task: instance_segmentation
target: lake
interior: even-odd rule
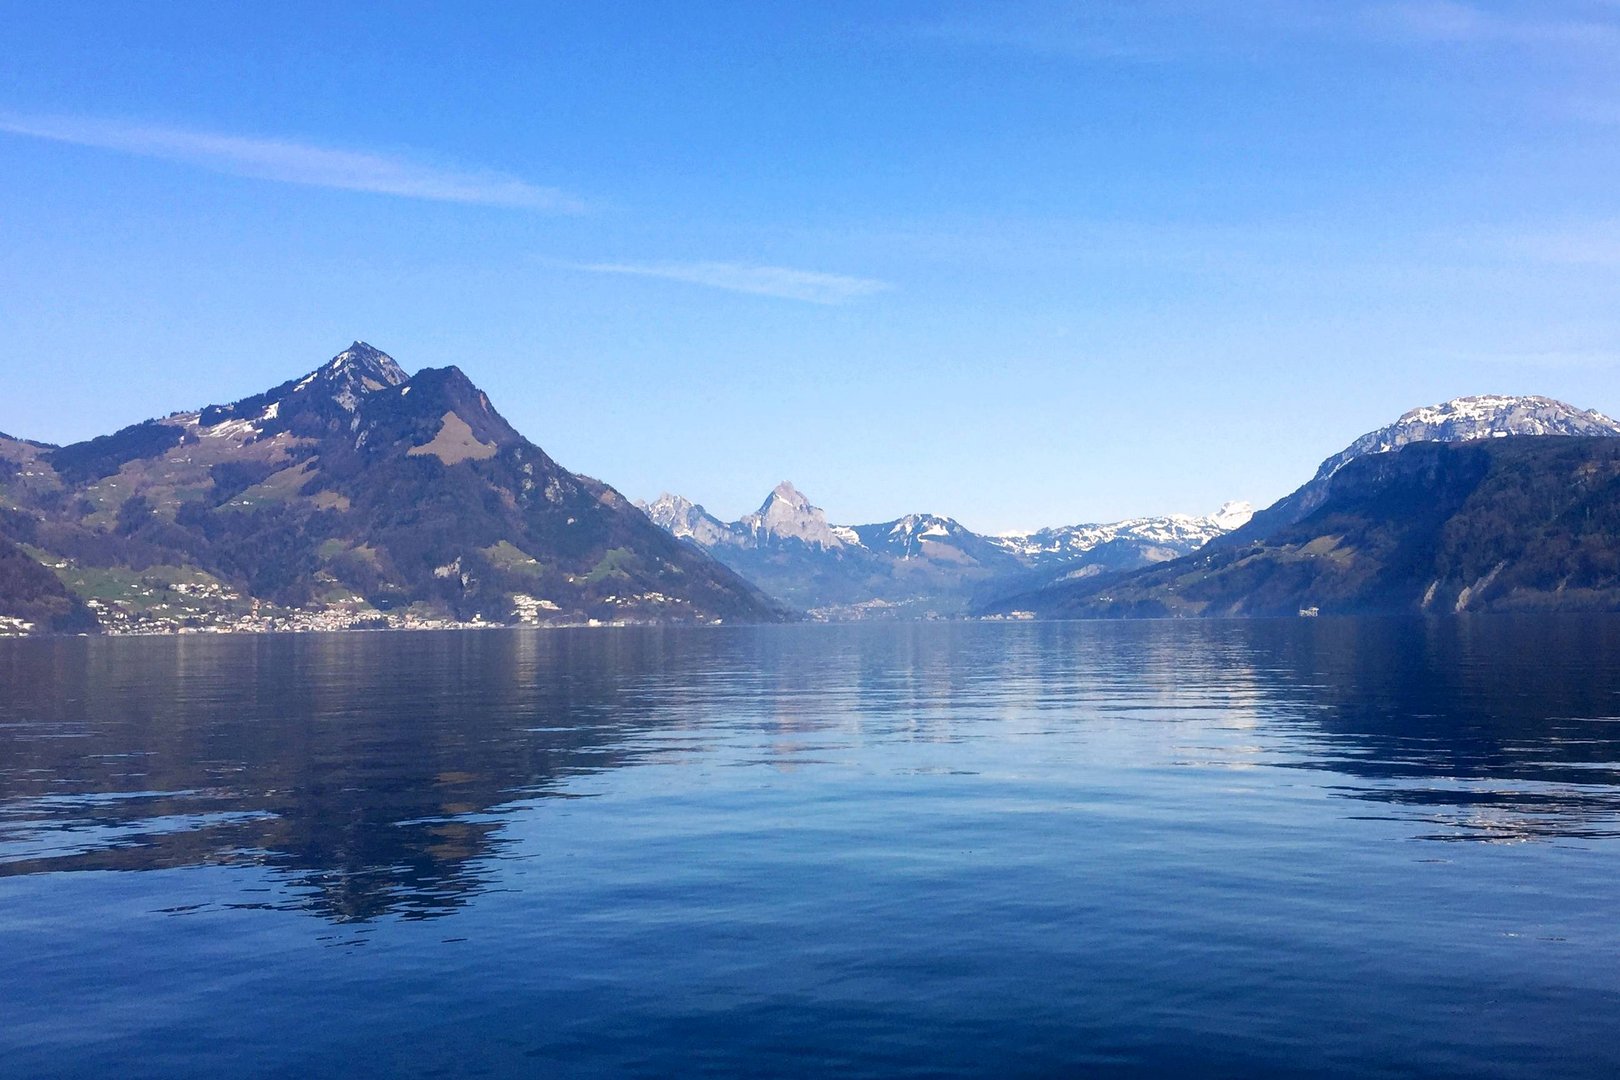
[[[1620,617],[803,626],[0,641],[0,1070],[6,1077],[875,1076],[1616,1076],[1620,1056]]]

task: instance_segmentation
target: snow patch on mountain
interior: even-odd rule
[[[259,429],[251,422],[247,420],[231,420],[209,427],[199,429],[199,435],[203,438],[232,438],[245,439],[260,434]]]
[[[354,413],[361,397],[369,393],[401,386],[408,381],[409,376],[391,357],[362,341],[356,341],[347,349],[332,358],[327,364],[299,380],[291,389],[290,393],[317,392],[326,394],[346,412]]]
[[[1364,435],[1322,463],[1313,479],[1323,481],[1356,457],[1390,451],[1416,441],[1458,442],[1519,435],[1620,436],[1620,423],[1594,410],[1580,410],[1561,401],[1541,396],[1483,395],[1460,398],[1408,411],[1390,425]]]
[[[1212,523],[1224,531],[1229,531],[1240,527],[1245,524],[1254,516],[1255,507],[1247,501],[1230,501],[1223,504],[1210,518]]]
[[[713,549],[722,545],[759,550],[790,542],[825,551],[861,551],[903,560],[922,558],[968,561],[981,566],[1004,563],[1006,569],[1047,567],[1083,557],[1102,545],[1119,542],[1133,544],[1141,560],[1156,561],[1193,551],[1212,538],[1245,524],[1255,511],[1249,503],[1231,501],[1209,516],[1174,514],[1109,523],[1085,524],[991,537],[976,533],[949,517],[913,512],[891,522],[855,526],[829,525],[823,512],[786,480],[771,492],[758,511],[731,523],[722,522],[698,505],[680,496],[665,493],[651,503],[637,504],[653,521],[674,535]]]
[[[1090,523],[1043,529],[1031,533],[996,536],[988,539],[1033,565],[1048,565],[1077,558],[1103,545],[1126,542],[1152,549],[1153,561],[1191,552],[1209,541],[1246,523],[1255,511],[1247,502],[1228,502],[1213,514],[1201,516],[1177,514],[1130,519],[1111,523]]]
[[[864,546],[870,549],[884,552],[904,560],[942,557],[951,549],[983,555],[987,543],[986,538],[974,533],[953,519],[926,513],[912,513],[891,522],[860,526],[851,530],[861,538]]]
[[[706,548],[737,541],[730,527],[710,514],[700,505],[678,495],[664,493],[651,503],[639,502],[634,504],[655,523],[678,538],[689,539]]]

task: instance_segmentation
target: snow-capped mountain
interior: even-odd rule
[[[1097,580],[1062,579],[1039,589],[1009,593],[982,609],[986,614],[1073,617],[1159,618],[1370,614],[1535,613],[1620,610],[1620,438],[1519,436],[1414,442],[1390,451],[1357,456],[1324,480],[1325,501],[1313,512],[1235,547],[1215,544],[1180,559]]]
[[[853,527],[847,530],[862,547],[903,560],[929,559],[955,563],[974,563],[992,568],[1004,564],[1007,570],[1018,569],[1018,563],[1007,555],[994,540],[971,531],[953,519],[932,514],[909,514],[894,521]]]
[[[1055,574],[1092,573],[1133,568],[1185,554],[1247,520],[1253,508],[1234,502],[1207,516],[1176,515],[1041,530],[1035,533],[1000,536],[979,535],[948,516],[919,513],[880,523],[851,526],[835,525],[789,482],[782,482],[755,512],[731,523],[722,522],[688,499],[665,493],[652,503],[637,504],[658,526],[701,547],[773,595],[824,615],[959,614],[974,600],[1016,578],[1030,586]]]
[[[636,504],[653,522],[680,539],[690,539],[706,549],[722,543],[734,543],[737,538],[728,525],[711,515],[701,506],[681,496],[664,493],[651,503],[640,502]]]
[[[1349,462],[1365,456],[1390,452],[1412,443],[1425,442],[1455,443],[1518,436],[1620,436],[1620,423],[1594,410],[1581,410],[1556,399],[1539,396],[1481,395],[1460,398],[1408,411],[1391,424],[1359,437],[1343,450],[1323,461],[1311,480],[1270,507],[1256,513],[1248,524],[1236,529],[1213,542],[1222,547],[1257,541],[1308,516],[1327,500],[1331,478]]]
[[[726,524],[707,512],[704,507],[678,495],[664,493],[651,503],[635,503],[652,521],[678,538],[689,539],[706,548],[724,545],[748,549],[764,548],[791,542],[822,550],[835,550],[859,542],[851,530],[829,526],[821,508],[815,506],[789,482],[783,481],[767,496],[758,511]]]
[[[1563,402],[1542,396],[1481,395],[1461,398],[1408,411],[1390,425],[1364,435],[1322,463],[1313,479],[1326,479],[1353,459],[1369,454],[1387,452],[1413,442],[1456,442],[1521,435],[1620,436],[1620,423],[1594,410],[1579,410]]]
[[[991,538],[992,542],[1017,555],[1030,567],[1042,567],[1074,562],[1091,552],[1109,545],[1130,545],[1141,553],[1140,563],[1160,561],[1193,551],[1213,539],[1245,524],[1254,514],[1252,505],[1245,502],[1228,502],[1213,514],[1202,516],[1178,514],[1132,519],[1111,523],[1084,524],[1044,529],[1029,534],[1011,534]]]

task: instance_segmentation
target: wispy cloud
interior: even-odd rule
[[[1400,2],[1379,4],[1366,10],[1367,25],[1396,37],[1420,41],[1469,45],[1578,46],[1609,48],[1620,46],[1620,25],[1613,18],[1603,20],[1566,14],[1568,7],[1557,3],[1536,6],[1539,13],[1532,17],[1511,17],[1479,5],[1450,0],[1404,0]]]
[[[1240,5],[1221,0],[1089,0],[1085,4],[1037,0],[1027,3],[978,6],[914,29],[920,38],[992,48],[1008,48],[1049,57],[1122,62],[1166,62],[1198,56],[1252,57],[1310,40],[1341,43],[1351,39],[1402,47],[1436,46],[1610,49],[1620,46],[1620,8],[1603,0],[1549,0],[1520,8],[1532,14],[1504,14],[1500,9],[1462,0],[1354,0],[1318,5],[1282,0],[1248,0]]]
[[[891,289],[891,284],[873,279],[789,268],[721,262],[656,262],[652,263],[600,263],[578,264],[578,269],[592,272],[650,277],[688,283],[736,292],[824,304],[840,304]]]
[[[500,172],[439,167],[381,154],[316,146],[283,139],[214,133],[113,120],[65,117],[34,117],[0,114],[0,132],[174,161],[233,175],[290,183],[429,200],[572,213],[585,209],[581,200],[557,189],[539,186]]]
[[[1143,63],[1167,62],[1215,46],[1210,31],[1224,25],[1229,30],[1246,30],[1270,4],[1265,0],[1237,6],[1206,0],[1093,0],[1080,4],[1039,0],[1035,3],[974,6],[913,29],[916,37],[951,44],[1024,52],[1048,58]]]

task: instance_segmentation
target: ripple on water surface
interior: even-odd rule
[[[1496,619],[1080,624],[942,624],[0,642],[0,1056],[13,1076],[260,1076],[956,1074],[1608,1076],[1620,1071],[1620,924],[1612,918],[1620,822],[1620,619]]]

